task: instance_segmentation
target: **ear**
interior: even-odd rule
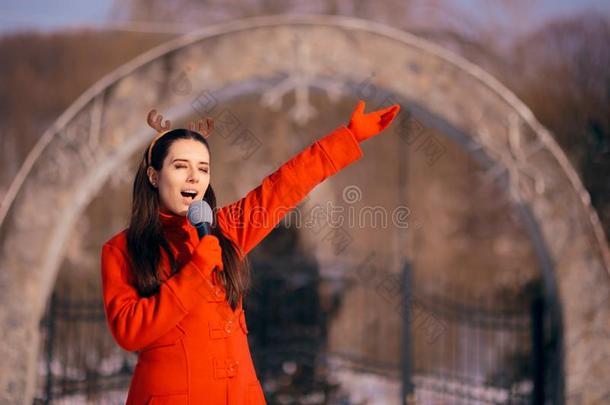
[[[158,185],[158,173],[153,167],[149,166],[147,169],[147,176],[149,180],[149,182],[154,186],[152,187],[157,187]]]

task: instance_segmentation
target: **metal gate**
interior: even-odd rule
[[[473,297],[469,291],[455,289],[427,292],[425,286],[415,284],[406,265],[403,273],[404,315],[401,362],[402,403],[443,404],[532,404],[555,403],[552,395],[557,371],[549,367],[549,357],[555,354],[557,347],[547,323],[548,314],[540,283],[534,283],[517,295]],[[315,264],[306,258],[293,255],[254,263],[255,271],[261,278],[246,301],[251,351],[269,403],[286,403],[351,404],[349,398],[341,394],[337,382],[327,378],[325,367],[329,354],[325,349],[329,315],[321,306],[318,288],[322,279]],[[53,293],[41,323],[44,345],[40,362],[40,374],[36,403],[123,403],[137,356],[119,349],[109,334],[101,301],[71,298],[68,289]],[[358,359],[365,369],[378,367],[374,359]]]
[[[403,309],[405,314],[404,335],[409,337],[403,341],[403,403],[466,404],[557,404],[557,387],[560,370],[552,369],[550,358],[558,355],[559,347],[551,329],[541,281],[533,281],[525,288],[515,293],[473,296],[469,290],[449,287],[437,292],[429,292],[414,283],[410,267],[406,264],[403,269],[404,289],[407,298]],[[430,318],[435,320],[435,332],[430,332]],[[438,333],[438,324],[442,324],[442,333]]]
[[[137,360],[136,356],[119,348],[114,342],[107,329],[103,305],[100,299],[82,299],[74,297],[74,289],[63,289],[54,291],[49,301],[44,315],[40,323],[41,338],[43,343],[39,362],[38,384],[34,404],[88,403],[105,404],[122,404]]]

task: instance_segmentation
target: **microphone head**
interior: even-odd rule
[[[210,206],[206,201],[200,200],[196,200],[190,204],[187,214],[188,219],[191,224],[196,227],[204,223],[213,224],[213,214],[212,210]]]

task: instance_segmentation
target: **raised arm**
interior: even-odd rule
[[[378,111],[364,114],[365,103],[361,100],[352,114],[348,126],[342,126],[315,142],[282,165],[278,170],[266,177],[259,186],[252,190],[244,197],[218,210],[218,223],[225,233],[235,241],[245,255],[267,235],[286,213],[292,209],[318,184],[360,158],[362,153],[359,143],[379,133],[389,125],[399,111],[399,105],[394,105]]]
[[[346,127],[342,126],[309,146],[289,160],[273,173],[265,177],[261,184],[252,190],[244,197],[220,209],[217,215],[219,225],[225,234],[236,242],[245,255],[263,239],[283,217],[288,212],[293,208],[318,184],[362,156],[361,148],[351,132]]]
[[[177,273],[161,284],[159,292],[149,297],[140,297],[137,291],[130,283],[127,255],[120,247],[107,243],[103,245],[101,256],[101,268],[104,308],[109,327],[114,338],[121,347],[129,351],[139,351],[153,344],[163,337],[171,338],[171,333],[180,335],[180,330],[176,329],[177,325],[203,297],[207,297],[214,292],[210,274],[215,265],[222,266],[221,253],[217,238],[213,236],[206,236],[197,245],[189,262]]]
[[[257,245],[289,211],[293,208],[318,184],[353,162],[363,157],[360,143],[378,134],[389,126],[400,110],[400,106],[395,104],[383,109],[364,114],[365,103],[361,99],[350,117],[349,125],[338,128],[302,151],[285,163],[277,170],[263,179],[262,183],[242,198],[218,210],[218,224],[226,235],[235,241],[245,255]]]

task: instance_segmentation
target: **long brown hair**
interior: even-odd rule
[[[161,256],[160,249],[164,249],[169,258],[171,276],[179,271],[175,260],[163,231],[162,225],[159,218],[159,197],[158,190],[150,184],[147,174],[147,152],[145,152],[135,177],[133,186],[132,209],[130,223],[127,233],[127,248],[130,256],[134,285],[140,296],[147,297],[157,293],[161,284],[158,268]],[[222,256],[224,271],[214,270],[215,275],[221,281],[227,292],[227,301],[234,311],[237,306],[240,298],[246,294],[250,286],[250,266],[246,257],[240,260],[241,253],[238,246],[232,240],[225,236],[217,225],[217,212],[215,192],[210,184],[202,198],[212,207],[214,218],[211,233],[218,238],[222,251]],[[207,140],[198,132],[181,128],[170,131],[163,135],[153,146],[151,157],[151,165],[155,170],[160,171],[172,143],[179,139],[191,139],[201,142],[210,150]]]

